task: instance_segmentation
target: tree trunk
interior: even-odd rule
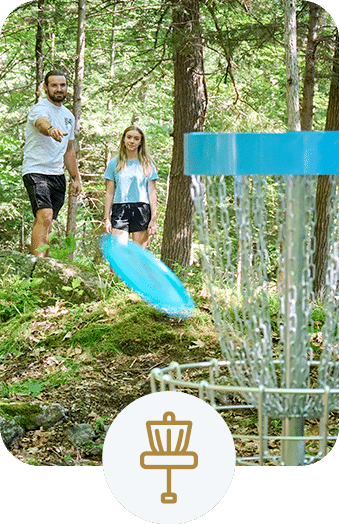
[[[199,30],[200,17],[199,8],[199,0],[177,0],[173,3],[172,26],[173,30],[174,54],[174,128],[173,135],[174,139],[172,160],[169,181],[161,256],[162,260],[172,269],[176,263],[185,268],[190,265],[193,233],[194,215],[194,203],[191,197],[190,190],[191,177],[184,175],[184,133],[204,131],[207,106],[207,95],[204,78],[203,48],[201,34]]]
[[[75,119],[75,132],[74,147],[76,156],[78,157],[79,149],[79,140],[81,117],[81,102],[82,88],[84,73],[85,38],[86,0],[79,0],[78,5],[78,22],[77,45],[77,50],[74,87],[73,96],[73,112]],[[76,223],[77,197],[73,197],[71,194],[71,185],[70,183],[68,194],[68,208],[67,227],[66,234],[74,234]]]
[[[301,114],[301,129],[304,131],[311,131],[313,126],[314,108],[313,102],[314,98],[315,74],[317,41],[319,25],[319,16],[320,6],[311,2],[309,5],[309,21],[307,45],[305,59],[305,67],[303,87],[303,100]]]
[[[36,90],[35,103],[38,103],[42,98],[43,74],[43,41],[44,37],[43,30],[44,3],[44,0],[38,0],[38,15],[37,20],[36,43],[35,49],[36,67]]]
[[[116,51],[115,46],[115,40],[117,8],[116,3],[114,3],[114,6],[112,22],[111,45],[110,54],[110,80],[113,81],[115,72],[115,55]],[[112,121],[112,111],[113,105],[112,96],[113,95],[109,94],[107,104],[107,119],[106,121],[108,130]],[[105,149],[105,168],[107,167],[112,157],[112,140],[108,139]]]
[[[298,71],[297,48],[297,32],[296,15],[294,1],[290,0],[284,0],[285,6],[285,54],[286,72],[287,106],[288,128],[289,131],[300,131],[299,95],[299,82]]]
[[[328,233],[331,204],[330,197],[333,183],[336,183],[337,178],[329,175],[320,175],[318,178],[316,198],[316,221],[314,233],[315,237],[315,250],[313,260],[315,268],[315,276],[313,286],[313,290],[316,296],[323,297],[325,290],[325,280],[328,257]],[[335,51],[333,61],[333,72],[331,82],[325,129],[327,131],[334,131],[339,130],[339,36],[337,30],[335,44]]]

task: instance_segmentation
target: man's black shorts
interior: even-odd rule
[[[137,203],[114,203],[112,207],[111,222],[113,228],[131,233],[147,230],[151,219],[151,209],[148,203],[139,202]]]
[[[59,212],[64,203],[66,190],[66,182],[65,175],[48,175],[33,173],[24,175],[23,181],[29,196],[31,203],[34,216],[36,216],[38,209],[53,209],[53,219],[56,220]]]

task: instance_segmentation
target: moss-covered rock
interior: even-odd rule
[[[20,253],[20,252],[4,250],[2,252],[0,249],[0,273],[2,277],[7,276],[17,275],[21,278],[30,278],[32,275],[34,267],[36,262],[36,258],[32,255]]]
[[[97,278],[91,273],[82,271],[72,264],[61,262],[51,258],[47,258],[43,259],[37,258],[32,275],[35,278],[43,279],[42,288],[46,292],[52,297],[70,301],[75,304],[97,300],[100,298],[99,290],[100,284]]]
[[[79,448],[87,444],[95,438],[95,432],[93,428],[90,424],[83,423],[81,424],[76,424],[68,428],[68,435],[70,440],[74,446]]]
[[[23,279],[40,279],[41,282],[34,289],[39,295],[44,305],[49,305],[55,302],[56,299],[69,300],[73,303],[78,304],[100,299],[100,280],[91,272],[82,270],[69,261],[63,262],[50,258],[41,259],[28,254],[4,250],[0,251],[0,274],[8,276],[16,275]]]
[[[49,404],[43,404],[38,402],[26,403],[22,403],[0,402],[0,416],[11,425],[13,421],[24,429],[27,430],[34,430],[42,427],[46,429],[65,419],[67,415],[67,411],[64,407],[57,403]]]
[[[0,416],[0,433],[3,441],[6,447],[9,448],[20,438],[24,435],[24,429],[17,423],[13,420],[8,420]]]

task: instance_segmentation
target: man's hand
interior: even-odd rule
[[[79,196],[81,192],[81,183],[79,178],[78,177],[74,179],[72,179],[72,196],[75,197]]]
[[[62,130],[53,127],[48,133],[50,137],[54,139],[55,141],[60,142],[62,141],[63,137],[68,135],[68,133],[64,133]]]
[[[36,120],[35,125],[40,133],[46,136],[52,137],[55,141],[60,142],[61,142],[64,136],[67,136],[68,133],[65,133],[61,130],[52,126],[49,121],[48,117],[46,116],[41,116]]]

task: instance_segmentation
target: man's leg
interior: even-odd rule
[[[44,258],[48,256],[48,250],[40,253],[35,251],[39,246],[43,244],[48,244],[48,236],[50,232],[52,227],[53,213],[53,209],[38,209],[36,215],[32,231],[31,238],[31,253],[37,257]]]

